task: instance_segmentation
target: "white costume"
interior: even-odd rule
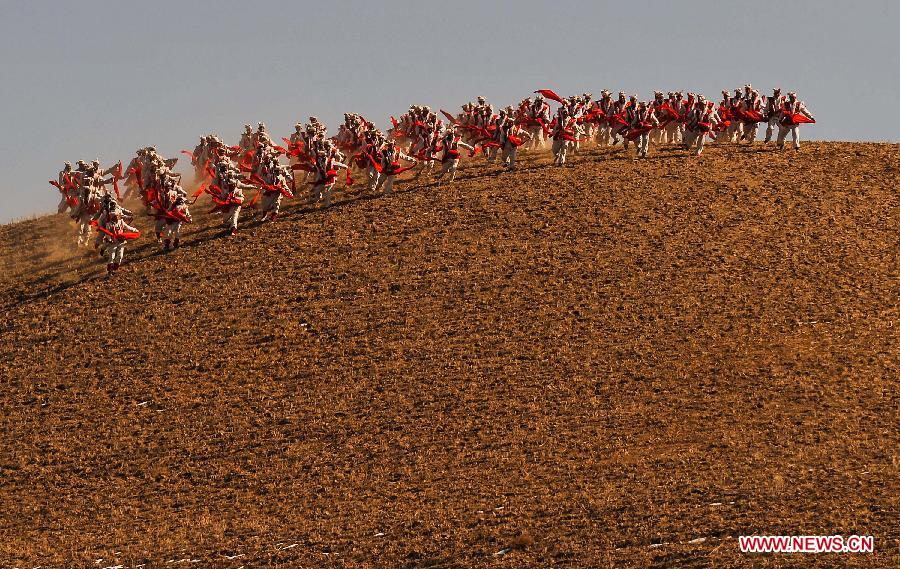
[[[794,149],[798,151],[800,147],[799,124],[791,120],[791,115],[798,114],[814,120],[814,118],[808,111],[803,103],[797,99],[795,93],[789,93],[787,99],[779,113],[779,128],[777,142],[778,149],[783,149],[787,135],[791,134]]]

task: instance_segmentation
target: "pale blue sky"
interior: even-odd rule
[[[538,88],[550,87],[562,94],[626,90],[648,98],[653,90],[691,89],[716,98],[720,90],[750,82],[768,92],[774,86],[797,91],[820,122],[804,129],[804,136],[818,139],[898,141],[900,72],[895,38],[900,20],[900,1],[766,1],[612,2],[590,1],[355,1],[351,2],[154,0],[145,2],[86,0],[63,2],[0,0],[0,98],[5,137],[0,154],[0,222],[54,209],[59,194],[45,181],[55,176],[65,160],[100,158],[104,164],[128,160],[138,146],[153,145],[169,157],[194,146],[200,134],[212,132],[235,142],[243,124],[264,121],[278,138],[289,134],[294,123],[316,114],[334,129],[344,111],[360,112],[383,127],[413,102],[451,110],[482,93],[494,104],[511,104]]]

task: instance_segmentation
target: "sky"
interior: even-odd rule
[[[767,95],[775,85],[798,93],[819,123],[803,127],[803,137],[817,140],[900,141],[900,68],[895,41],[900,15],[900,1],[645,1],[431,0],[329,1],[80,0],[76,2],[0,0],[0,110],[4,134],[0,152],[0,223],[55,210],[59,192],[48,183],[67,161],[100,159],[104,166],[131,159],[136,148],[152,145],[169,158],[195,146],[201,134],[214,133],[235,144],[244,124],[263,121],[276,138],[289,135],[294,124],[316,114],[334,132],[344,112],[359,112],[384,129],[412,103],[456,111],[460,105],[482,94],[496,105],[514,104],[538,88],[552,88],[561,95],[619,89],[648,99],[654,90],[693,90],[718,101],[720,90],[750,83]]]

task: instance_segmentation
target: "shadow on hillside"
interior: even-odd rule
[[[53,260],[43,267],[47,272],[21,283],[17,290],[8,288],[9,297],[13,300],[0,308],[9,309],[63,292],[79,284],[107,277],[104,273],[105,262],[91,249],[76,254],[75,267],[71,266],[72,258]],[[514,173],[525,173],[557,168],[544,153],[531,151],[521,153],[516,170],[512,172],[498,163],[488,163],[482,159],[466,161],[459,170],[453,183],[482,180]],[[679,146],[655,147],[649,158],[636,158],[633,147],[626,149],[620,145],[615,147],[583,149],[570,157],[566,165],[560,168],[568,169],[587,163],[641,161],[665,161],[683,158],[691,154]],[[180,248],[190,250],[208,243],[232,237],[222,226],[220,217],[213,215],[200,215],[195,218],[195,225],[186,226]],[[442,183],[434,178],[435,169],[412,178],[397,181],[393,194],[402,195],[428,190],[439,190],[452,184],[447,180]],[[355,188],[344,187],[341,198],[334,201],[329,209],[338,210],[351,205],[385,197],[383,192],[371,190],[367,180],[360,180]],[[128,249],[125,266],[138,266],[145,261],[168,255],[152,238]],[[282,209],[279,219],[296,219],[302,216],[327,212],[320,204],[312,204],[304,199],[302,203],[286,204]],[[270,222],[262,219],[257,209],[242,210],[240,233],[260,228]],[[758,144],[735,149],[742,155],[777,152],[773,145]],[[72,280],[66,280],[53,284],[55,280],[64,279],[69,274],[77,276]],[[305,186],[296,192],[299,199],[303,199]],[[710,144],[708,149],[721,149],[722,144]]]
[[[49,271],[21,283],[17,290],[9,290],[9,295],[13,300],[0,307],[7,310],[62,293],[80,284],[100,279],[109,279],[113,283],[116,276],[108,277],[105,273],[105,261],[91,248],[76,251],[77,264],[73,267],[64,265],[72,262],[72,258],[56,260],[45,266]],[[223,227],[219,216],[204,216],[194,221],[206,224],[193,231],[185,231],[179,249],[191,250],[204,244],[232,237]],[[498,164],[489,164],[480,159],[466,163],[459,171],[453,183],[499,177],[512,172]],[[151,233],[151,238],[127,249],[124,267],[139,266],[145,261],[168,255],[153,238]],[[419,177],[396,181],[392,195],[401,195],[443,187],[432,176],[426,173]],[[363,183],[358,190],[332,202],[329,210],[338,210],[356,203],[361,203],[385,197],[382,191],[375,192],[370,189],[368,183]],[[327,212],[321,205],[305,202],[283,206],[279,219],[295,219],[301,216]],[[239,233],[259,228],[269,223],[260,217],[258,210],[242,210]],[[553,165],[538,159],[538,154],[525,154],[516,169],[516,173],[542,170]],[[582,152],[572,159],[568,167],[601,157],[603,152]],[[77,275],[74,279],[52,284],[56,280],[63,279],[67,274]]]

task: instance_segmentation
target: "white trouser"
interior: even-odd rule
[[[68,202],[66,196],[61,194],[61,200],[59,204],[58,205],[58,213],[62,213],[64,212],[70,207]]]
[[[451,177],[448,179],[452,182],[454,180],[460,160],[458,159],[451,159],[453,160],[448,160],[442,163],[442,168],[435,178],[440,179],[446,174],[449,173]]]
[[[610,144],[611,134],[611,128],[607,124],[603,124],[598,128],[597,143],[600,146],[607,146]]]
[[[624,131],[622,125],[617,124],[611,127],[611,135],[612,139],[611,141],[611,145],[615,145],[619,142],[619,138]]]
[[[391,194],[394,181],[397,175],[386,175],[382,174],[379,177],[375,185],[374,190],[378,190],[384,187],[384,194],[387,195]]]
[[[741,121],[733,120],[726,131],[727,135],[727,141],[732,143],[739,142],[743,133],[743,124]]]
[[[240,205],[232,205],[227,207],[224,214],[225,216],[224,222],[224,226],[229,229],[235,230],[237,229],[239,216],[242,206]]]
[[[157,240],[161,237],[166,225],[167,219],[163,217],[157,217],[155,224],[154,229]]]
[[[668,142],[672,144],[676,144],[682,142],[683,136],[684,131],[683,124],[677,121],[673,121],[665,127]]]
[[[176,239],[180,239],[181,235],[180,231],[181,231],[182,222],[179,220],[168,220],[165,226],[165,238],[170,239],[174,237]]]
[[[707,133],[702,131],[698,131],[695,136],[695,139],[693,140],[696,156],[700,156],[706,143]]]
[[[503,148],[501,158],[502,162],[510,168],[508,169],[515,169],[515,162],[517,154],[518,147],[508,142]]]
[[[112,263],[121,264],[124,258],[125,240],[120,242],[111,242],[107,245],[106,249],[109,255],[109,262]]]
[[[490,146],[487,150],[486,154],[487,156],[487,162],[492,163],[496,160],[497,155],[498,151],[498,147],[494,146]]]
[[[530,127],[527,131],[531,136],[528,148],[537,149],[541,149],[545,147],[544,133],[543,129],[539,126]]]
[[[788,133],[790,133],[792,138],[793,146],[796,150],[800,148],[799,125],[795,125],[787,126],[779,124],[779,128],[777,138],[777,143],[779,148],[783,147]]]
[[[765,137],[765,142],[767,143],[771,141],[776,126],[779,126],[779,122],[777,116],[772,115],[768,120]]]
[[[568,145],[569,141],[562,139],[553,139],[552,151],[555,158],[554,163],[556,164],[563,165],[565,162],[567,150]]]
[[[744,138],[749,141],[750,144],[753,144],[757,137],[759,128],[759,123],[753,122],[745,125],[745,131]]]
[[[282,197],[282,192],[264,192],[262,199],[262,205],[261,203],[263,217],[268,214],[277,215],[280,210],[280,204]]]
[[[314,203],[320,199],[324,199],[324,207],[330,207],[333,193],[334,183],[327,184],[323,182],[313,184],[311,192],[311,202]]]
[[[646,157],[648,152],[649,147],[650,137],[649,133],[645,133],[638,136],[639,137],[635,140],[637,155]]]
[[[93,217],[89,214],[83,214],[78,217],[78,231],[77,235],[78,239],[78,245],[89,245],[91,227],[90,223]]]

